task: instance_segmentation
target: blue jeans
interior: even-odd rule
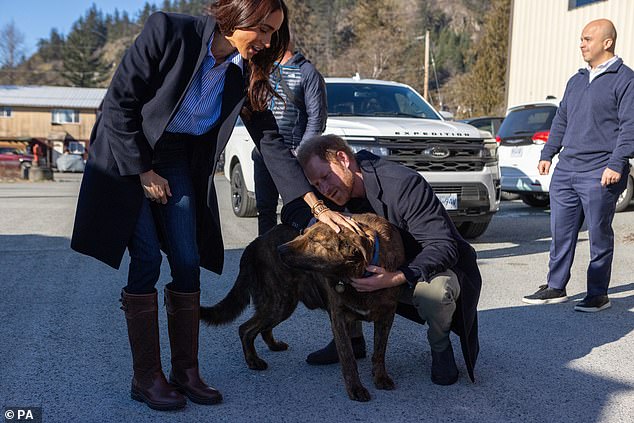
[[[159,277],[162,258],[159,238],[159,234],[170,265],[172,282],[168,285],[170,289],[177,292],[198,292],[200,285],[200,262],[196,238],[196,214],[194,192],[185,143],[171,140],[155,152],[153,170],[168,181],[172,196],[168,198],[167,204],[154,203],[144,198],[135,229],[128,246],[128,250],[131,258],[128,276],[128,284],[125,289],[127,293],[136,294],[152,293]]]
[[[252,158],[254,162],[255,195],[256,197],[256,207],[258,211],[258,235],[264,234],[277,225],[277,208],[279,193],[273,180],[266,166],[263,158],[260,152],[255,147],[252,152]]]
[[[579,232],[585,219],[588,228],[590,248],[590,261],[587,271],[587,292],[588,296],[605,295],[609,286],[614,245],[614,236],[612,226],[617,201],[627,182],[627,173],[618,183],[602,187],[600,181],[604,168],[586,172],[572,172],[561,170],[558,166],[554,171],[550,186],[551,226],[552,241],[550,249],[548,284],[551,288],[564,289],[570,278],[570,271],[573,261]]]

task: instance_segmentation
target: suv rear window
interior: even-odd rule
[[[426,103],[418,93],[408,87],[375,84],[353,83],[327,83],[328,116],[369,116],[392,117],[408,117],[441,120],[439,116],[430,105]]]
[[[509,113],[502,123],[498,132],[498,136],[503,139],[526,136],[531,136],[537,132],[550,130],[551,124],[558,107],[554,106],[544,106],[530,107],[516,110]]]

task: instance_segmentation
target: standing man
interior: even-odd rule
[[[587,296],[573,308],[582,312],[597,312],[610,307],[607,291],[610,282],[614,243],[612,225],[617,199],[626,186],[629,169],[628,157],[634,156],[634,73],[614,52],[617,35],[613,23],[605,18],[589,22],[582,31],[580,48],[584,60],[589,65],[570,78],[552,125],[549,138],[542,151],[538,167],[540,174],[548,175],[553,156],[559,153],[559,162],[553,174],[550,186],[552,237],[547,285],[543,285],[533,294],[523,298],[524,302],[532,304],[560,303],[568,300],[565,288],[569,280],[579,231],[586,218],[590,243],[590,261],[587,272]]]
[[[323,77],[311,62],[298,52],[293,52],[292,39],[279,64],[271,75],[270,80],[276,92],[281,98],[272,97],[270,107],[276,119],[280,135],[284,138],[284,143],[290,150],[294,150],[303,140],[322,133],[325,129],[327,117],[327,110],[326,89]],[[256,204],[258,212],[258,235],[262,235],[277,224],[277,207],[279,193],[259,151],[255,148],[253,151]]]
[[[451,385],[457,381],[458,373],[449,334],[451,329],[460,336],[462,350],[470,378],[474,380],[473,372],[479,349],[477,325],[477,306],[481,285],[481,277],[476,261],[476,252],[460,235],[430,186],[419,173],[399,164],[382,159],[366,151],[361,151],[355,156],[350,147],[344,140],[334,135],[313,137],[303,142],[297,150],[297,158],[309,182],[336,207],[344,207],[352,213],[373,212],[385,218],[399,229],[403,238],[407,261],[397,272],[388,272],[381,267],[369,265],[366,269],[372,276],[351,280],[352,286],[361,293],[394,286],[403,286],[403,292],[398,313],[417,321],[426,321],[428,325],[427,337],[432,351],[431,379],[434,384]],[[308,364],[327,364],[339,361],[332,341],[329,346],[308,356]],[[365,347],[359,323],[351,332],[354,353],[357,357],[365,355]]]

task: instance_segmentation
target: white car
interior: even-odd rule
[[[446,121],[413,89],[407,85],[388,81],[368,80],[356,78],[326,78],[328,105],[328,118],[325,133],[338,135],[345,139],[355,151],[363,149],[405,165],[420,172],[430,184],[463,235],[472,239],[484,233],[493,215],[499,209],[500,191],[499,184],[500,180],[497,156],[497,144],[491,134],[464,123]],[[231,200],[234,213],[239,216],[256,216],[253,168],[251,153],[254,146],[243,124],[239,121],[225,149],[224,171],[231,184]]]
[[[545,101],[528,103],[510,107],[495,139],[500,143],[498,149],[503,191],[518,193],[523,202],[534,207],[547,207],[549,203],[549,187],[553,171],[558,161],[558,154],[553,159],[549,175],[539,175],[537,168],[543,146],[547,141],[551,125],[560,101],[551,99]],[[634,167],[632,167],[628,176],[627,187],[620,197],[617,203],[617,212],[625,210],[631,201],[634,193]]]

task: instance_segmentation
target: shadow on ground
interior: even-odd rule
[[[125,281],[125,271],[116,271],[92,259],[69,251],[67,238],[31,236],[0,236],[0,259],[3,294],[0,299],[2,375],[0,398],[3,405],[42,406],[46,421],[187,421],[287,422],[306,421],[344,421],[567,422],[619,421],[617,413],[633,412],[631,403],[618,396],[634,389],[631,374],[622,376],[618,363],[631,361],[631,351],[623,350],[622,339],[631,332],[634,304],[634,281],[611,288],[613,308],[593,315],[572,312],[572,303],[547,306],[515,306],[484,310],[479,313],[481,351],[474,384],[468,381],[463,361],[457,357],[462,376],[457,384],[446,388],[433,385],[429,379],[431,360],[423,327],[397,317],[390,339],[387,357],[388,368],[397,385],[396,391],[378,391],[371,385],[371,359],[358,361],[362,380],[374,398],[367,404],[351,402],[344,391],[339,366],[312,367],[303,362],[308,353],[324,345],[331,337],[326,313],[299,307],[295,314],[275,330],[276,337],[290,344],[289,351],[274,353],[266,350],[263,341],[257,340],[258,351],[271,367],[265,372],[246,369],[236,328],[252,314],[251,309],[229,326],[201,328],[200,361],[204,379],[224,392],[224,404],[212,407],[190,404],[179,413],[160,414],[129,399],[131,364],[124,318],[118,302],[119,292]],[[209,305],[221,300],[233,284],[242,249],[226,250],[225,274],[219,277],[203,271],[202,301]],[[163,367],[169,371],[169,353],[164,308],[159,310]],[[168,281],[169,270],[164,263],[159,289]],[[363,325],[367,340],[372,340],[370,325]],[[458,351],[458,339],[454,338],[454,350]]]

